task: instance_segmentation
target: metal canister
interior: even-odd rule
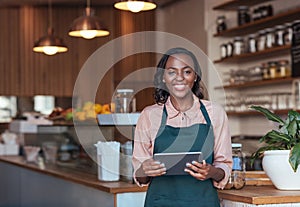
[[[276,46],[280,46],[284,45],[284,34],[285,30],[283,29],[285,29],[283,25],[277,25],[275,28],[275,44]]]
[[[266,40],[266,34],[265,30],[260,30],[258,33],[257,49],[258,51],[262,51],[265,50]]]
[[[257,51],[256,39],[256,35],[255,34],[251,34],[250,36],[249,34],[248,41],[248,52],[253,53]]]

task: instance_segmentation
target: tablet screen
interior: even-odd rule
[[[182,152],[178,153],[155,153],[154,156],[154,160],[160,161],[160,162],[165,164],[167,170],[165,175],[186,175],[189,173],[184,172],[184,170],[186,167],[186,163],[190,163],[193,161],[197,161],[201,162],[203,161],[202,154],[201,152]]]

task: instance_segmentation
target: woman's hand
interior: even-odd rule
[[[164,175],[166,172],[166,168],[164,164],[154,160],[151,158],[152,159],[145,160],[137,171],[136,174],[136,179],[141,183],[145,184],[149,182],[151,177],[154,177]]]
[[[142,166],[141,166],[145,175],[150,177],[154,177],[164,175],[166,172],[166,168],[164,164],[159,162],[160,161],[156,161],[151,158],[152,159],[145,160],[142,164]]]
[[[194,161],[191,163],[187,163],[185,171],[195,178],[203,181],[211,178],[217,182],[223,179],[225,175],[225,173],[221,168],[217,168],[211,165],[206,163],[204,159],[202,163],[195,161]]]

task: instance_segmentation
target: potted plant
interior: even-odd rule
[[[287,115],[287,118],[284,120],[279,116],[267,109],[263,107],[257,106],[251,106],[251,108],[265,115],[265,117],[271,121],[275,122],[279,125],[276,130],[272,130],[266,133],[259,141],[265,144],[261,147],[255,152],[251,155],[252,164],[255,159],[259,157],[263,157],[262,165],[264,170],[273,183],[278,189],[285,190],[300,190],[300,168],[298,169],[300,162],[300,114],[294,110],[290,110]]]

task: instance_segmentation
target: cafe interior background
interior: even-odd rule
[[[0,127],[1,133],[8,129],[11,121],[17,118],[22,118],[31,111],[34,117],[38,111],[47,116],[57,108],[67,109],[72,107],[72,98],[75,81],[82,67],[87,60],[98,48],[119,37],[136,32],[145,31],[159,31],[171,33],[187,39],[199,47],[208,57],[214,65],[213,69],[202,68],[203,77],[210,99],[218,102],[224,106],[228,114],[233,141],[243,142],[243,150],[248,155],[257,148],[257,139],[274,126],[259,115],[250,111],[248,107],[252,104],[265,106],[283,113],[289,109],[299,107],[294,99],[295,91],[294,83],[297,77],[291,77],[287,72],[281,77],[275,75],[266,77],[262,69],[263,63],[287,60],[287,67],[292,71],[290,46],[283,46],[283,49],[240,58],[224,57],[222,51],[222,45],[237,42],[237,36],[242,36],[244,45],[248,44],[250,32],[236,34],[223,35],[218,33],[218,18],[224,16],[227,28],[233,28],[238,26],[237,10],[218,10],[215,6],[227,1],[211,0],[156,0],[157,8],[149,11],[136,12],[122,11],[114,8],[113,1],[107,0],[50,0],[0,0],[0,23],[1,27],[0,44]],[[115,64],[105,75],[99,86],[95,102],[102,105],[110,104],[117,85],[130,73],[141,68],[155,67],[160,54],[141,53],[127,57]],[[110,35],[89,39],[68,36],[72,21],[84,14],[88,3],[93,16],[98,16]],[[33,51],[34,44],[49,32],[49,28],[53,29],[53,34],[62,39],[68,50],[54,55],[47,55]],[[283,3],[279,0],[265,1],[261,5],[272,5],[273,15],[300,7],[300,0],[287,0]],[[144,107],[153,103],[153,88],[147,88],[135,94],[136,106],[136,111],[141,111]],[[260,30],[270,27],[274,27],[300,19],[293,16],[289,19],[278,20],[252,27],[252,33],[258,35]],[[153,72],[146,77],[142,77],[134,84],[152,83]],[[132,47],[142,43],[138,42],[128,42],[123,47]],[[256,74],[248,72],[260,69]],[[28,142],[34,144],[35,138]],[[84,102],[79,101],[79,105],[83,106]],[[245,50],[241,53],[250,53]],[[261,170],[258,165],[256,170]],[[252,16],[255,11],[251,10]]]

